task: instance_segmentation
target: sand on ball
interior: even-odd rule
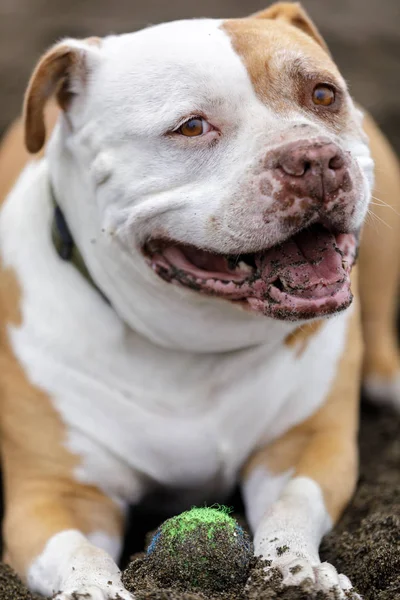
[[[227,507],[206,507],[192,509],[165,521],[157,530],[148,548],[145,559],[147,576],[151,573],[152,578],[160,587],[178,589],[182,591],[198,591],[209,593],[242,587],[248,576],[253,553],[252,544],[248,535],[229,514]]]

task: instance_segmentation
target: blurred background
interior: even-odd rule
[[[47,0],[0,0],[0,136],[11,121],[20,111],[24,89],[35,62],[42,52],[55,41],[66,35],[80,37],[130,31],[163,21],[195,17],[239,17],[264,8],[271,3],[267,0]],[[353,96],[371,111],[400,154],[400,0],[302,0],[304,5],[326,39],[338,64],[349,83]]]

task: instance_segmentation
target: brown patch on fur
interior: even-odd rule
[[[280,2],[272,5],[268,8],[254,14],[251,18],[266,19],[278,20],[283,21],[299,29],[312,38],[329,53],[329,50],[325,42],[307,13],[303,8],[300,3],[284,2]]]
[[[292,429],[270,445],[259,450],[250,458],[243,471],[244,478],[248,478],[254,468],[264,465],[268,470],[278,474],[293,468],[295,476],[306,476],[317,482],[323,493],[327,509],[333,521],[337,520],[354,492],[357,478],[357,440],[360,375],[362,358],[362,344],[358,302],[356,300],[348,326],[347,339],[330,392],[323,406],[309,419]],[[356,275],[352,277],[354,285]]]
[[[266,178],[265,178],[261,180],[260,185],[260,190],[261,194],[265,196],[270,197],[273,195],[273,187],[271,182]]]
[[[3,267],[0,261],[0,371],[1,377],[0,414],[0,444],[2,457],[5,500],[4,541],[6,559],[24,579],[31,563],[40,553],[51,536],[65,529],[78,529],[84,533],[101,530],[112,535],[119,535],[122,530],[122,516],[118,507],[95,486],[81,484],[74,479],[73,471],[81,460],[66,449],[66,430],[49,396],[30,381],[22,366],[13,353],[9,337],[9,327],[21,327],[23,320],[21,308],[22,291],[16,276],[11,269]],[[20,120],[11,129],[0,149],[0,204],[4,199],[20,171],[30,158],[23,145],[23,128]],[[47,120],[50,125],[55,122],[58,112],[53,106],[48,109]]]
[[[296,355],[298,358],[303,354],[311,338],[320,330],[324,323],[324,320],[318,320],[301,326],[287,336],[284,341],[285,345],[292,348],[297,348]]]
[[[100,37],[94,36],[93,36],[86,38],[85,41],[88,45],[99,47],[100,47],[102,43],[102,39]]]
[[[24,131],[22,119],[18,119],[9,129],[4,138],[0,148],[0,162],[1,166],[0,181],[0,206],[3,201],[11,189],[22,170],[32,158],[25,148],[24,141]],[[53,129],[59,115],[60,110],[54,102],[50,101],[46,107],[44,116],[45,126],[46,130],[50,131]],[[41,158],[44,152],[43,148],[36,158]]]
[[[54,93],[58,90],[58,100],[63,109],[67,104],[67,94],[64,82],[68,72],[76,58],[75,53],[67,46],[63,45],[52,49],[42,58],[33,73],[25,96],[24,109],[25,131],[25,144],[29,152],[36,153],[41,150],[45,142],[46,134],[44,115],[44,108],[46,103]]]
[[[64,111],[68,109],[72,96],[70,89],[70,79],[71,75],[80,79],[84,83],[87,76],[87,71],[85,57],[81,49],[62,43],[53,47],[41,58],[32,75],[25,95],[24,108],[25,132],[25,143],[29,152],[36,153],[42,148],[45,142],[46,132],[44,110],[47,101],[55,94],[58,104]],[[100,38],[92,37],[83,41],[91,46],[99,46],[101,42]]]
[[[226,20],[221,28],[230,36],[233,47],[244,63],[257,96],[278,114],[284,115],[293,110],[305,109],[325,121],[336,130],[342,130],[348,120],[347,107],[340,101],[341,97],[339,90],[337,94],[338,101],[331,107],[322,108],[312,103],[312,95],[315,85],[322,82],[330,84],[340,90],[343,85],[339,72],[327,52],[325,46],[316,41],[314,37],[303,32],[302,28],[298,28],[285,19],[265,18],[259,15],[254,18]]]

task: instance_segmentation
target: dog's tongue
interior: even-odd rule
[[[342,261],[342,255],[336,243],[335,236],[325,229],[313,227],[309,230],[304,230],[281,245],[274,247],[258,256],[257,260],[262,280],[268,283],[274,283],[280,286],[282,290],[292,295],[304,298],[320,298],[337,292],[341,287],[346,277],[346,271]]]

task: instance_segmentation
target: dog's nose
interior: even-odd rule
[[[321,139],[310,142],[302,140],[291,143],[284,147],[278,157],[277,168],[283,176],[284,180],[291,180],[304,195],[318,196],[322,199],[328,195],[333,193],[343,186],[347,171],[345,156],[343,151],[334,143],[328,140]]]

